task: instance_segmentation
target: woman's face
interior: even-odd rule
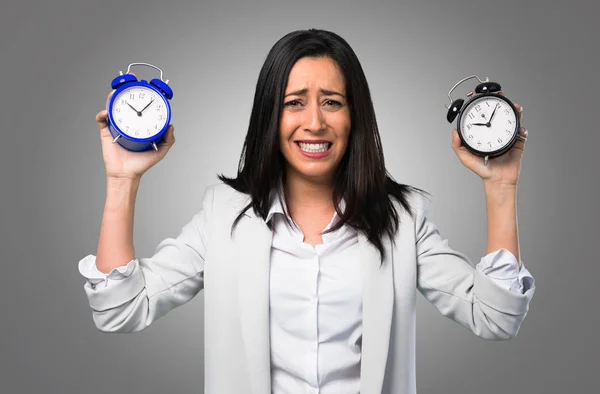
[[[280,126],[280,149],[287,162],[286,166],[287,178],[299,176],[311,181],[331,183],[337,167],[343,156],[346,149],[351,126],[350,113],[346,97],[344,76],[332,59],[327,57],[314,58],[304,57],[296,62],[290,72],[286,89]]]

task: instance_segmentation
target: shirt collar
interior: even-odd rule
[[[284,194],[280,186],[277,190],[274,190],[271,194],[270,200],[272,201],[271,206],[265,221],[267,224],[271,220],[275,213],[285,214],[283,209],[283,205],[285,205]]]
[[[268,223],[276,213],[286,214],[283,207],[285,206],[285,194],[283,191],[283,187],[281,182],[278,187],[272,191],[270,200],[272,201],[270,209],[265,220],[265,223]],[[334,217],[331,223],[332,224],[326,228],[332,227],[336,223],[340,216],[335,211]],[[344,212],[345,208],[345,200],[342,198],[340,205],[341,212]]]

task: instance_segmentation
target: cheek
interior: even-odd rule
[[[281,118],[280,125],[280,137],[282,144],[291,138],[293,134],[294,130],[294,122],[292,117],[288,116],[284,116]]]
[[[346,119],[340,119],[334,126],[334,127],[337,132],[336,134],[337,134],[336,138],[337,138],[339,142],[343,143],[344,147],[347,143],[349,138],[350,130],[350,122]]]
[[[338,140],[338,151],[340,156],[343,156],[345,153],[347,149],[348,145],[348,136],[344,136],[346,137],[339,137]]]
[[[293,147],[290,144],[293,134],[293,128],[287,123],[282,120],[280,124],[279,141],[280,139],[279,146],[280,150],[284,156],[284,157],[288,158],[291,153]]]

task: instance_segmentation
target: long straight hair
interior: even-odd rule
[[[272,193],[285,181],[285,159],[280,150],[280,122],[286,85],[291,68],[302,57],[328,57],[335,61],[344,74],[349,107],[351,115],[351,126],[347,148],[336,170],[332,197],[334,206],[340,219],[328,232],[336,230],[346,224],[363,233],[378,250],[383,261],[385,254],[382,238],[386,235],[393,241],[399,226],[399,215],[392,202],[393,197],[414,217],[414,213],[406,195],[411,191],[428,193],[416,187],[395,182],[386,170],[381,142],[367,80],[356,54],[343,38],[332,32],[316,29],[293,31],[276,42],[267,55],[258,78],[249,125],[238,166],[237,178],[228,178],[222,174],[217,177],[236,191],[251,195],[251,202],[239,213],[232,226],[232,231],[250,206],[258,216],[266,220],[271,204]],[[339,203],[343,197],[345,208],[342,213]],[[270,221],[267,226],[272,229]]]

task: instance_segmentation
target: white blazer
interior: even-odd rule
[[[206,188],[201,209],[183,229],[177,238],[168,238],[160,243],[153,257],[138,259],[140,267],[128,278],[110,286],[86,284],[85,289],[94,313],[94,321],[100,330],[110,332],[130,332],[142,330],[174,308],[187,302],[203,289],[205,298],[205,394],[271,394],[269,326],[269,264],[272,235],[265,222],[250,208],[239,222],[231,238],[231,226],[238,213],[249,201],[249,196],[239,193],[227,185],[220,183]],[[416,289],[442,313],[483,339],[502,340],[514,337],[527,313],[536,286],[525,287],[524,295],[502,288],[478,268],[474,268],[466,256],[450,248],[436,226],[426,218],[428,201],[418,193],[410,193],[409,199],[416,212],[415,219],[394,200],[401,219],[394,248],[389,241],[384,242],[387,256],[381,267],[378,250],[359,231],[359,240],[363,274],[363,326],[360,392],[364,394],[416,394],[415,354],[416,334]]]

